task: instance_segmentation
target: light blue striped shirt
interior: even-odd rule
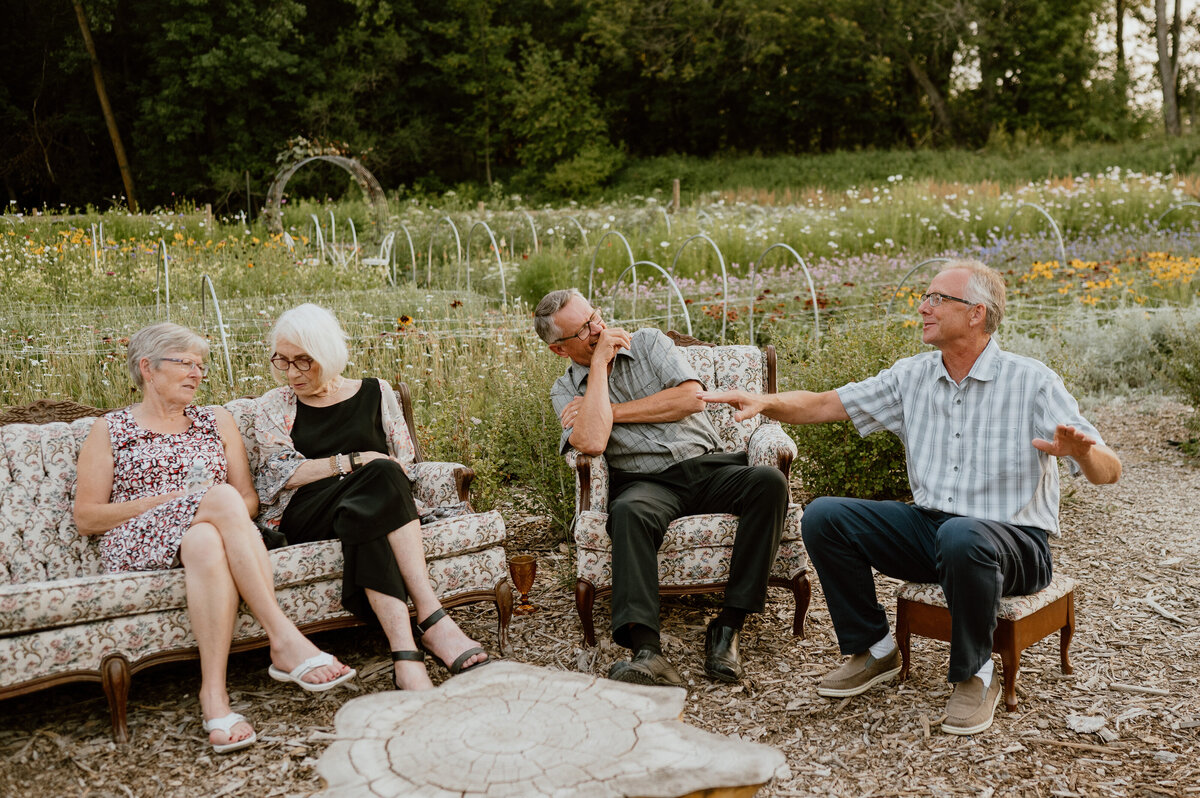
[[[1034,437],[1052,441],[1057,424],[1069,425],[1102,443],[1098,431],[1080,414],[1078,405],[1056,373],[1037,360],[1002,351],[993,337],[960,385],[951,380],[938,350],[903,359],[871,378],[836,390],[856,429],[862,437],[885,428],[898,436],[906,449],[909,482],[916,505],[959,515],[1040,528],[1059,536],[1058,514],[1060,491],[1056,459],[1032,447]],[[1072,474],[1079,473],[1078,465],[1068,458]]]

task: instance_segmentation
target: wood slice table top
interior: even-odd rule
[[[432,798],[455,796],[750,796],[775,775],[788,773],[783,754],[774,748],[692,728],[679,720],[686,696],[684,689],[630,685],[587,675],[510,662],[497,662],[452,678],[436,689],[416,692],[393,691],[355,698],[340,709],[335,718],[337,739],[321,757],[317,770],[329,785],[322,798],[353,796],[424,796]]]

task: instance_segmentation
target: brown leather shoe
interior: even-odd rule
[[[971,735],[984,731],[993,724],[995,710],[1000,700],[1001,690],[1000,679],[994,673],[989,686],[985,691],[981,678],[973,675],[969,680],[957,683],[947,705],[946,717],[941,726],[942,732],[958,735]]]
[[[679,673],[664,656],[646,648],[634,654],[632,660],[615,662],[610,668],[608,678],[618,681],[646,685],[683,687],[684,683]]]
[[[876,660],[868,651],[853,656],[842,666],[824,677],[818,684],[817,694],[825,697],[840,698],[859,695],[877,684],[890,680],[898,674],[901,668],[901,656],[898,647],[881,660]]]

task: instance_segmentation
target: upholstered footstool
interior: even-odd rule
[[[1075,581],[1071,578],[1056,574],[1046,588],[1034,594],[1005,597],[1001,599],[997,625],[993,638],[993,651],[1001,656],[1005,706],[1008,711],[1016,711],[1017,705],[1015,687],[1021,652],[1030,645],[1058,631],[1062,673],[1069,674],[1074,670],[1069,661],[1068,651],[1075,627],[1074,594]],[[907,677],[910,665],[910,636],[917,635],[947,642],[951,640],[951,618],[941,586],[935,583],[917,583],[907,582],[897,590],[896,639],[902,656],[901,681]]]

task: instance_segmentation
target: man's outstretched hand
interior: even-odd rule
[[[1057,425],[1052,442],[1039,438],[1033,439],[1032,445],[1039,450],[1056,457],[1071,457],[1079,460],[1085,457],[1096,444],[1096,440],[1080,432],[1070,425]]]
[[[725,403],[737,408],[733,418],[739,422],[746,420],[762,412],[765,405],[765,399],[763,395],[757,394],[752,394],[739,390],[723,392],[700,391],[696,396],[706,403]]]

